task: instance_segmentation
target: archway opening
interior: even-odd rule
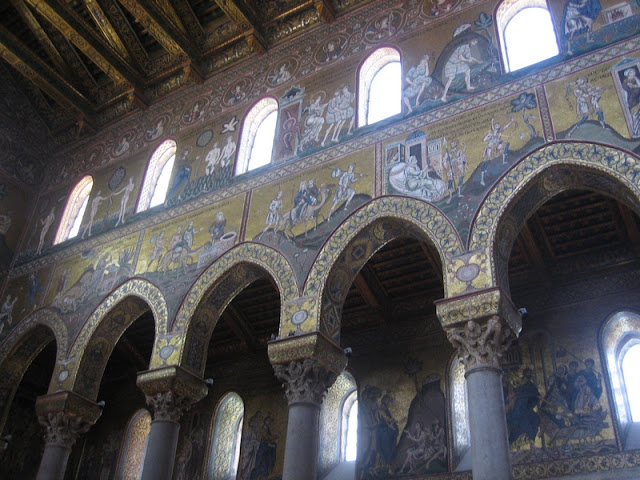
[[[638,306],[636,278],[640,275],[640,219],[628,206],[612,197],[576,186],[546,200],[527,217],[514,241],[508,257],[508,278],[512,299],[517,307],[526,308],[520,337],[503,358],[504,392],[509,438],[515,464],[528,462],[545,455],[564,457],[579,454],[593,454],[600,448],[616,449],[614,433],[609,427],[615,420],[614,406],[608,401],[606,374],[598,344],[600,326],[611,312],[626,306]],[[507,216],[514,226],[519,223],[513,212],[522,215],[524,203],[518,202]],[[522,199],[529,205],[535,204],[530,195],[536,188],[523,192]],[[509,226],[503,223],[501,232],[508,237]]]
[[[146,310],[126,329],[115,345],[106,364],[96,400],[104,403],[103,413],[88,433],[79,439],[72,453],[68,470],[78,472],[78,478],[107,478],[138,479],[144,460],[144,449],[146,438],[131,438],[130,429],[148,436],[150,420],[144,413],[147,407],[144,394],[136,385],[138,372],[148,370],[155,336],[155,322],[151,310]],[[115,326],[123,318],[116,314],[102,321]],[[96,355],[102,350],[99,346],[87,353]]]
[[[44,448],[43,428],[39,424],[35,409],[36,398],[47,393],[49,385],[56,361],[56,343],[52,338],[33,360],[27,368],[19,383],[10,407],[8,416],[0,437],[0,478],[35,478],[40,464],[41,453]]]
[[[358,424],[356,478],[372,478],[384,471],[407,476],[442,472],[448,469],[444,388],[441,382],[452,349],[436,316],[434,301],[445,297],[439,253],[433,245],[416,232],[410,233],[411,227],[384,221],[373,226],[372,231],[361,235],[348,246],[342,259],[356,259],[359,252],[370,251],[373,236],[385,229],[393,239],[376,251],[362,266],[335,265],[343,271],[357,271],[342,305],[341,324],[341,345],[352,350],[348,368],[358,382],[357,405]],[[417,455],[417,447],[428,436],[432,437],[430,455]],[[427,412],[418,406],[426,401],[430,406]]]

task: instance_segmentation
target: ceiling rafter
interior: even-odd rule
[[[354,282],[367,304],[372,308],[380,311],[383,324],[389,324],[392,320],[392,314],[393,304],[387,295],[383,287],[380,283],[370,265],[365,265],[356,277]]]
[[[129,53],[121,39],[100,5],[96,0],[84,0],[84,3],[93,19],[95,23],[109,43],[120,55],[128,61],[132,61]]]
[[[226,307],[225,311],[227,314],[227,323],[234,333],[247,347],[250,351],[255,352],[258,347],[258,343],[254,336],[247,320],[245,317],[237,308],[231,304]]]
[[[319,17],[326,23],[330,23],[334,20],[336,15],[334,9],[329,0],[314,0],[313,4],[317,12]]]
[[[67,110],[78,112],[85,118],[86,123],[93,124],[94,111],[89,101],[57,72],[29,50],[12,34],[4,27],[0,25],[0,55],[17,70],[28,79],[34,83]]]
[[[191,7],[189,3],[181,0],[171,0],[171,4],[178,15],[182,23],[187,29],[189,33],[198,45],[203,45],[206,40],[206,36],[198,18]]]
[[[40,24],[24,2],[24,0],[11,0],[11,2],[27,25],[36,36],[41,43],[49,58],[61,73],[69,77],[70,75],[69,69],[62,56]]]
[[[143,86],[137,72],[115,51],[107,44],[71,11],[54,0],[24,0],[28,3],[53,25],[70,41],[99,67],[106,75],[119,84],[125,83],[130,85],[136,90],[138,98],[144,98],[142,94]]]
[[[533,265],[534,270],[539,278],[543,280],[544,285],[551,286],[552,283],[548,269],[546,267],[545,262],[540,249],[526,221],[520,232],[520,237],[523,241],[525,254],[529,257]]]
[[[259,54],[266,52],[267,47],[267,43],[261,33],[257,23],[251,20],[249,16],[241,7],[236,0],[215,0],[220,8],[240,29],[244,31],[244,37],[252,50]]]
[[[175,57],[194,63],[199,58],[199,54],[194,46],[185,37],[179,30],[179,28],[167,16],[164,11],[152,2],[145,0],[119,0],[121,4],[125,7],[138,22],[145,27],[148,31],[162,46],[166,50]]]

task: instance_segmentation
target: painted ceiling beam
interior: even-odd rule
[[[263,54],[266,50],[267,44],[260,32],[257,24],[251,20],[247,13],[244,12],[236,0],[215,0],[220,8],[244,33],[245,39],[252,50],[259,54]]]
[[[184,36],[179,30],[177,26],[165,15],[164,11],[151,1],[145,0],[119,0],[120,2],[142,26],[144,26],[153,37],[161,44],[163,48],[173,56],[194,63],[200,56],[195,47]]]
[[[131,58],[127,49],[100,5],[96,0],[84,0],[85,5],[87,8],[95,23],[111,46],[124,58],[131,63]]]
[[[85,96],[63,78],[59,73],[33,53],[25,46],[10,32],[4,27],[0,25],[0,56],[15,68],[29,80],[45,92],[65,109],[78,112],[85,118],[85,122],[93,123],[94,112],[92,106]]]
[[[115,51],[107,44],[79,18],[68,8],[62,5],[56,0],[25,0],[56,28],[72,43],[89,58],[111,79],[120,84],[128,84],[140,92],[143,92],[143,85],[136,71]]]
[[[68,77],[70,77],[68,67],[63,58],[43,28],[24,2],[24,0],[11,0],[11,2],[21,17],[38,39],[45,50],[49,58],[59,71]]]
[[[172,0],[171,3],[173,8],[180,18],[182,23],[186,28],[197,45],[203,45],[206,40],[206,36],[198,18],[188,2],[181,0]]]
[[[228,311],[229,320],[227,323],[237,337],[246,345],[249,350],[253,352],[257,351],[258,345],[257,341],[246,318],[237,308],[232,305],[228,305],[224,311]]]
[[[319,17],[326,23],[331,23],[335,18],[335,11],[332,6],[330,1],[326,0],[314,0],[314,6],[317,12]]]

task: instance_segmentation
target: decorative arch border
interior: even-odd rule
[[[4,362],[11,351],[24,337],[27,332],[38,325],[43,325],[48,327],[53,333],[57,346],[57,358],[63,358],[69,346],[69,339],[68,330],[62,316],[56,308],[46,307],[36,310],[11,330],[0,346],[0,362]]]
[[[548,193],[542,202],[561,191],[588,185],[576,181],[575,177],[563,173],[553,176],[552,167],[567,167],[569,171],[579,170],[597,174],[603,179],[625,187],[615,197],[629,204],[640,212],[640,160],[628,152],[611,147],[597,144],[580,142],[556,142],[542,147],[525,157],[498,181],[480,206],[472,223],[469,236],[469,251],[485,250],[490,258],[490,285],[499,284],[508,291],[508,282],[506,282],[506,268],[501,267],[509,260],[502,261],[498,254],[499,241],[504,248],[509,239],[499,238],[498,232],[507,228],[518,232],[517,226],[508,218],[514,205],[540,180]],[[521,222],[527,219],[515,219]],[[543,173],[550,173],[545,178]]]
[[[81,370],[86,370],[90,366],[104,361],[105,366],[108,358],[97,359],[93,363],[85,364],[85,357],[92,342],[99,349],[107,349],[111,352],[120,337],[129,325],[116,332],[111,338],[97,338],[96,334],[105,320],[109,318],[111,313],[128,298],[136,299],[145,306],[140,305],[140,311],[135,309],[128,313],[134,316],[139,315],[144,308],[149,308],[153,314],[155,326],[155,338],[166,333],[168,326],[168,309],[166,301],[161,291],[149,281],[139,278],[134,278],[128,280],[115,289],[92,313],[74,340],[64,361],[57,364],[52,383],[56,385],[56,390],[73,390],[89,398],[99,389],[100,378],[92,378],[92,385],[78,386],[78,379],[84,374]]]
[[[204,352],[219,315],[233,298],[250,283],[261,276],[258,270],[265,272],[275,282],[281,298],[281,305],[298,297],[299,291],[294,272],[288,260],[279,252],[269,247],[260,244],[247,242],[239,245],[228,251],[203,272],[190,289],[181,305],[168,334],[157,338],[151,364],[152,368],[178,364],[190,371],[201,373],[204,367]],[[204,302],[209,293],[216,296],[215,304]]]
[[[59,313],[55,310],[48,308],[38,309],[13,329],[0,347],[0,432],[4,427],[12,402],[21,380],[29,366],[37,356],[52,340],[56,342],[56,362],[64,355],[68,342],[68,336],[66,327]],[[50,392],[52,382],[51,380],[47,386]]]
[[[371,201],[348,217],[326,241],[313,264],[305,285],[303,297],[315,297],[318,301],[312,302],[311,311],[306,311],[316,322],[316,330],[322,331],[334,339],[336,328],[325,329],[322,324],[323,301],[327,295],[325,287],[347,246],[376,221],[384,219],[404,221],[416,228],[430,240],[438,252],[443,268],[449,258],[464,252],[462,242],[454,226],[440,210],[431,204],[410,197],[386,196]],[[443,279],[446,298],[447,294],[447,280]],[[388,242],[384,241],[378,248]]]

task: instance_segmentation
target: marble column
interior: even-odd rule
[[[502,383],[501,359],[521,329],[521,321],[516,309],[501,289],[490,289],[474,295],[469,295],[456,299],[449,299],[437,302],[438,313],[447,333],[447,337],[456,350],[466,369],[467,391],[471,439],[472,471],[474,480],[512,480],[510,448],[508,438]]]
[[[37,480],[63,480],[65,475],[67,463],[73,445],[79,436],[87,432],[101,414],[101,409],[94,403],[71,392],[58,392],[54,394],[37,397],[36,408],[39,423],[45,427],[45,447],[37,475]]]
[[[320,430],[319,425],[320,409],[329,387],[334,383],[338,375],[346,366],[346,357],[340,347],[319,333],[314,333],[269,343],[269,354],[276,376],[282,382],[288,404],[288,421],[284,455],[283,480],[307,480],[317,478]],[[300,355],[309,354],[305,357]]]
[[[204,397],[208,392],[206,385],[202,379],[176,366],[143,372],[138,375],[137,383],[146,395],[146,401],[152,412],[152,421],[142,471],[142,480],[172,480],[180,428],[179,420],[183,414],[195,403]]]

